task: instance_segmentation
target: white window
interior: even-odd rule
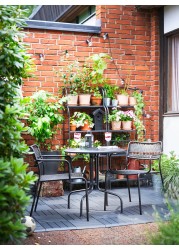
[[[167,81],[167,112],[178,113],[179,113],[179,34],[174,34],[176,35],[169,36],[168,39],[168,65],[167,70],[168,74]]]

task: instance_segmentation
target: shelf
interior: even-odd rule
[[[91,105],[89,106],[90,105],[83,106],[85,105],[80,106],[82,105],[73,106],[75,105],[67,105],[68,108],[103,108],[106,106],[102,105]]]
[[[108,131],[104,130],[83,130],[85,131],[79,130],[75,130],[77,131],[68,131],[71,133],[76,133],[74,132],[81,133],[85,133],[89,132],[94,133],[92,132],[96,133],[100,132],[104,132],[104,133]]]

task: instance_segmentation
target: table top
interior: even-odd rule
[[[110,153],[123,154],[123,156],[126,152],[126,150],[118,147],[112,146],[99,146],[101,147],[85,148],[69,148],[64,151],[67,153],[81,153],[85,154],[83,153],[90,154],[112,154]]]

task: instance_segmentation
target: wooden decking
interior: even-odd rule
[[[89,195],[89,204],[90,208],[89,221],[86,220],[85,209],[85,201],[84,204],[84,210],[83,215],[84,216],[80,217],[80,202],[81,198],[84,193],[75,194],[71,196],[71,209],[67,209],[67,190],[64,196],[58,197],[41,197],[38,204],[37,211],[33,213],[33,217],[36,221],[36,232],[59,230],[68,230],[93,228],[110,227],[126,225],[152,222],[156,221],[155,215],[157,210],[163,219],[163,220],[167,219],[169,213],[166,206],[164,202],[163,196],[160,191],[156,191],[151,187],[145,186],[141,188],[143,215],[139,215],[138,197],[137,188],[132,186],[131,190],[132,198],[132,202],[129,202],[127,188],[121,187],[111,189],[120,195],[123,201],[124,206],[124,210],[122,214],[120,212],[120,203],[118,198],[113,196],[109,195],[109,206],[107,207],[107,211],[104,211],[104,193],[99,191],[95,190]]]

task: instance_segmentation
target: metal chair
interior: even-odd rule
[[[134,175],[136,176],[137,184],[138,188],[139,206],[140,214],[142,215],[141,195],[140,188],[140,181],[141,175],[144,175],[149,173],[151,174],[155,174],[160,173],[162,184],[163,186],[163,179],[161,169],[161,163],[160,165],[162,150],[162,144],[160,141],[156,142],[144,142],[132,141],[130,142],[129,142],[126,156],[126,160],[127,164],[126,169],[122,170],[115,170],[111,169],[111,159],[110,162],[110,167],[105,176],[105,181],[104,202],[104,210],[106,210],[106,207],[108,203],[107,196],[108,193],[116,196],[120,199],[121,203],[121,213],[122,211],[122,200],[120,196],[114,193],[109,190],[109,178],[110,174],[114,174],[127,176],[126,177],[127,185],[128,189],[129,199],[130,203],[131,201],[130,185],[129,176]],[[131,169],[129,169],[129,165],[132,158],[139,162],[140,169],[135,170]],[[154,160],[158,162],[158,171],[153,171],[152,168],[152,163]],[[146,163],[147,161],[147,165],[142,163]]]
[[[87,180],[83,177],[77,173],[72,173],[71,162],[71,158],[70,156],[58,155],[42,155],[40,150],[38,146],[35,144],[29,147],[34,154],[34,159],[38,168],[38,179],[36,185],[36,190],[33,197],[32,208],[31,206],[30,216],[32,215],[33,211],[36,211],[38,203],[40,193],[43,181],[44,182],[56,181],[60,180],[64,181],[65,180],[71,182],[76,179],[81,179],[85,184],[85,189],[74,190],[69,193],[68,196],[68,208],[70,208],[70,198],[71,194],[78,192],[85,191],[86,203],[86,211],[87,221],[89,221],[89,210],[88,193],[88,189]],[[64,164],[64,168],[67,168],[67,170],[63,172],[59,172],[58,168],[58,164],[56,164],[52,168],[47,165],[52,162],[60,163]]]

